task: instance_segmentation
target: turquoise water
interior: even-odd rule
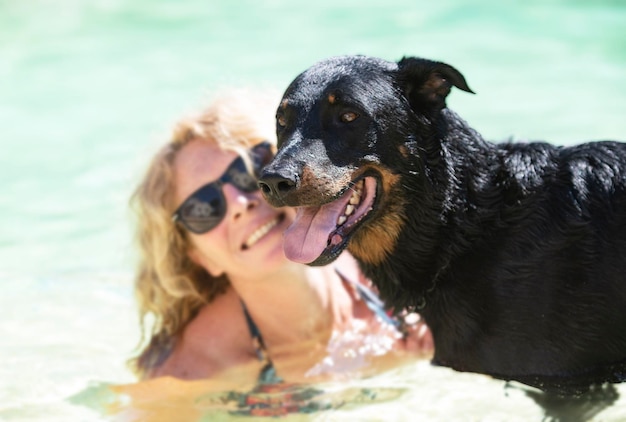
[[[544,139],[560,144],[597,139],[626,139],[626,4],[619,0],[436,1],[394,0],[373,3],[350,0],[305,2],[281,0],[252,1],[72,0],[0,0],[0,193],[0,306],[4,316],[0,324],[0,420],[97,420],[101,415],[66,399],[95,384],[133,381],[123,365],[138,337],[131,287],[133,258],[127,199],[149,156],[176,119],[205,100],[211,93],[228,86],[267,86],[283,89],[298,73],[317,60],[337,54],[365,54],[396,60],[408,54],[444,61],[461,70],[477,96],[454,91],[448,103],[489,139],[525,138]],[[398,412],[398,417],[422,412],[430,420],[449,420],[474,411],[477,420],[497,420],[510,409],[524,415],[538,415],[530,402],[496,398],[503,403],[491,413],[485,409],[501,385],[420,365],[376,382],[412,384],[413,376],[420,378],[419,387],[386,411]],[[468,411],[464,401],[488,397],[489,401],[474,400]],[[367,410],[357,409],[355,414],[366,419]]]

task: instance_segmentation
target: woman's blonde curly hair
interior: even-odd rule
[[[129,366],[140,377],[146,377],[152,368],[159,366],[173,348],[175,339],[203,305],[207,304],[217,295],[224,292],[229,283],[226,277],[215,278],[189,258],[188,252],[191,245],[186,231],[172,220],[172,214],[177,206],[174,198],[175,192],[174,161],[178,152],[191,140],[199,140],[217,145],[224,150],[234,151],[244,156],[247,149],[265,140],[275,143],[275,130],[274,115],[279,96],[270,91],[236,89],[219,95],[205,108],[195,115],[182,119],[176,124],[169,141],[154,156],[144,176],[131,198],[131,205],[136,217],[136,238],[140,253],[135,279],[135,291],[138,302],[142,336],[139,355],[129,360]]]

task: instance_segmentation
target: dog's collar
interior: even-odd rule
[[[441,274],[446,270],[449,264],[450,260],[448,257],[445,264],[441,266],[433,278],[430,287],[425,290],[422,294],[417,297],[417,302],[415,306],[415,311],[421,311],[426,307],[427,303],[427,297],[434,291],[437,286],[437,283],[439,279]]]
[[[427,303],[426,301],[425,294],[424,295],[420,295],[417,300],[417,304],[415,305],[415,309],[416,311],[420,311],[424,309],[425,308]]]
[[[435,289],[437,280],[437,277],[435,277],[431,285],[428,289],[424,291],[424,293],[417,297],[417,304],[415,305],[415,309],[416,311],[420,311],[424,309],[425,308],[427,304],[427,299],[426,301],[427,296],[431,294]]]

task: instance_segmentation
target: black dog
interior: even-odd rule
[[[299,75],[289,86],[277,111],[278,154],[263,172],[259,185],[271,205],[299,207],[296,221],[285,235],[285,252],[289,258],[316,266],[331,262],[346,246],[378,287],[384,299],[396,308],[412,307],[418,310],[431,328],[435,342],[434,363],[459,370],[488,374],[501,379],[514,380],[560,394],[580,394],[594,384],[626,381],[626,143],[596,142],[565,148],[539,142],[495,144],[487,142],[446,106],[445,100],[452,86],[471,93],[462,74],[447,64],[409,57],[396,63],[357,55],[324,60]]]

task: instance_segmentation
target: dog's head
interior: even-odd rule
[[[445,106],[445,99],[453,86],[472,93],[462,75],[448,64],[415,58],[404,58],[397,63],[363,56],[342,56],[319,62],[298,76],[287,89],[278,108],[276,118],[279,150],[275,158],[263,171],[259,183],[266,198],[271,205],[297,207],[297,219],[285,234],[285,254],[292,260],[313,265],[323,265],[332,261],[347,247],[360,260],[374,265],[382,261],[393,249],[404,224],[406,202],[400,188],[403,175],[420,173],[419,154],[421,138],[428,138],[434,119]]]

